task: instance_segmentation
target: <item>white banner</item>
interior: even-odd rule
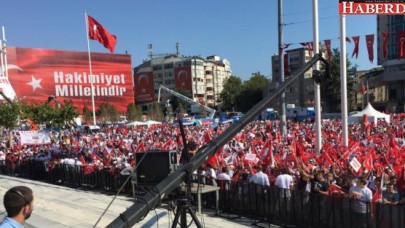
[[[44,131],[43,130],[39,131],[19,131],[19,132],[21,139],[21,144],[24,145],[32,145],[49,144],[51,143],[51,139],[48,131]]]

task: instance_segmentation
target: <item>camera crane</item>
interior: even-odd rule
[[[130,227],[141,220],[149,211],[151,209],[156,207],[162,199],[178,187],[188,176],[191,173],[197,169],[221,147],[231,139],[250,122],[277,97],[301,75],[307,71],[318,61],[322,61],[325,65],[325,74],[315,70],[313,72],[313,79],[316,83],[320,83],[324,80],[329,78],[329,64],[320,54],[316,54],[311,60],[301,67],[290,77],[283,82],[277,90],[272,92],[258,103],[237,122],[233,124],[220,135],[216,138],[212,140],[209,144],[205,145],[199,149],[195,156],[193,156],[189,162],[181,166],[162,181],[152,190],[148,191],[142,198],[142,200],[138,200],[131,206],[114,220],[106,227],[110,228],[125,227]]]

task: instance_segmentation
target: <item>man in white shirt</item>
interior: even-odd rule
[[[228,168],[226,167],[222,167],[222,171],[221,173],[217,175],[217,180],[224,181],[230,181],[231,179],[229,175],[228,174]]]
[[[362,177],[358,179],[357,184],[356,186],[352,186],[349,191],[350,196],[353,198],[352,205],[352,209],[354,213],[353,219],[354,217],[353,223],[354,227],[368,227],[367,221],[368,221],[367,217],[371,212],[370,203],[372,199],[373,195],[371,190],[367,187],[367,180],[363,177]]]
[[[285,168],[284,167],[281,171],[281,174],[277,176],[275,183],[275,187],[276,185],[281,191],[281,197],[290,197],[290,192],[289,190],[293,188],[294,183],[293,178],[292,176],[288,174],[288,170]]]
[[[270,184],[268,176],[264,173],[263,172],[263,167],[261,164],[258,169],[259,171],[257,173],[250,177],[249,182],[252,182],[259,185],[270,186]]]

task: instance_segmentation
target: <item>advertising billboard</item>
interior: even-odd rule
[[[8,69],[8,79],[4,77],[0,81],[0,88],[6,88],[10,99],[13,94],[19,99],[22,99],[28,102],[37,104],[46,102],[49,96],[56,96],[59,101],[67,100],[72,101],[80,113],[85,105],[91,110],[92,106],[92,94],[94,95],[96,109],[103,103],[108,103],[116,107],[119,112],[126,112],[128,104],[134,103],[134,94],[131,61],[130,55],[124,55],[101,53],[91,53],[91,60],[93,79],[94,92],[92,93],[91,86],[91,78],[89,67],[89,57],[87,52],[68,51],[30,48],[7,47]]]
[[[145,72],[143,73],[139,73],[134,75],[135,83],[135,90],[137,104],[138,103],[153,102],[155,98],[154,89],[154,85],[153,72]]]

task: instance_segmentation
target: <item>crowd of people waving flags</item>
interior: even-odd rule
[[[342,145],[342,132],[340,120],[322,120],[322,148],[319,155],[315,150],[315,132],[314,123],[310,121],[296,122],[289,120],[287,124],[288,133],[285,137],[280,134],[280,121],[254,121],[250,123],[210,158],[206,162],[201,168],[204,174],[213,179],[236,181],[246,180],[264,185],[276,186],[282,188],[293,188],[326,195],[346,195],[371,201],[393,204],[405,204],[405,116],[400,114],[392,114],[390,123],[383,121],[365,123],[356,123],[349,125],[349,147]],[[10,141],[10,132],[4,129],[0,151],[0,162],[11,170],[28,159],[41,160],[46,162],[49,172],[57,164],[83,165],[83,175],[87,175],[96,170],[109,169],[113,174],[135,166],[134,153],[152,150],[177,151],[179,156],[184,145],[178,126],[167,123],[145,126],[104,126],[101,133],[87,134],[71,129],[50,132],[51,143],[44,145],[20,145],[18,132],[13,132]],[[208,125],[184,126],[187,141],[194,144],[199,148],[223,132],[232,122],[213,127]],[[358,189],[362,182],[372,193],[359,196],[362,191]]]

